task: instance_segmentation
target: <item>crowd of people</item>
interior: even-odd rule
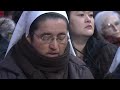
[[[116,11],[7,11],[0,13],[0,79],[119,79],[120,77],[120,47],[119,49],[120,43],[120,14]]]

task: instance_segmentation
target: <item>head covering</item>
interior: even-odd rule
[[[7,55],[8,52],[12,47],[13,46],[22,38],[23,34],[26,34],[26,38],[28,36],[30,27],[34,20],[38,17],[43,14],[52,12],[61,14],[62,15],[65,17],[66,17],[67,21],[68,19],[67,15],[65,11],[24,11],[21,16],[17,24],[13,34],[9,45],[6,53]],[[68,41],[70,42],[71,54],[73,51],[73,55],[74,53],[73,48],[71,42],[71,40]],[[68,32],[68,35],[70,38],[69,34]]]

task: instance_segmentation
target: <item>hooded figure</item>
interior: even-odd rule
[[[3,79],[93,79],[93,77],[91,73],[87,67],[86,66],[84,62],[74,56],[70,53],[70,48],[72,49],[70,45],[71,42],[70,42],[68,30],[68,21],[66,13],[63,11],[24,11],[21,16],[18,22],[16,27],[9,45],[8,52],[7,50],[6,56],[3,62],[1,62],[0,67],[0,78]]]

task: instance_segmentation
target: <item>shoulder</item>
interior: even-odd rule
[[[113,75],[113,78],[117,77],[117,78],[120,78],[120,47],[118,48],[117,52],[114,58],[114,59],[110,67],[108,75],[106,76]],[[118,77],[117,77],[118,76]]]
[[[90,52],[95,53],[97,53],[95,55],[100,53],[106,55],[104,54],[108,55],[109,55],[109,54],[114,56],[117,51],[118,48],[119,47],[106,41],[101,39],[97,39],[93,37],[94,38],[90,38],[92,39],[88,41],[90,42],[86,43],[88,44],[87,47],[88,48]],[[93,43],[94,43],[94,44],[93,45]]]
[[[112,57],[110,58],[114,58],[115,55],[118,49],[118,46],[115,45],[110,43],[106,43],[101,49],[100,52],[102,55]]]
[[[83,60],[82,61],[79,57],[73,56],[75,55],[70,54],[70,63],[71,63],[75,64],[79,66],[83,66],[86,65]]]
[[[109,43],[109,42],[105,40],[97,39],[94,38],[95,42],[96,40],[97,45],[98,45],[102,48],[108,50],[113,50],[117,51],[118,47],[119,46],[113,45],[115,44]]]
[[[92,74],[84,62],[80,59],[79,58],[72,55],[70,55],[69,69],[69,72],[71,72],[75,74],[71,74],[75,76],[76,75],[75,79],[77,77],[80,79],[93,79],[93,75]]]
[[[22,71],[17,65],[13,59],[11,55],[12,54],[8,54],[3,61],[0,62],[0,79],[21,79],[25,78],[25,77]]]

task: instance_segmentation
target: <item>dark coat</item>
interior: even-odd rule
[[[85,49],[85,55],[84,60],[90,69],[95,79],[103,79],[105,76],[107,72],[108,72],[113,60],[115,55],[118,48],[118,47],[112,44],[101,40],[93,37],[91,37],[89,41],[88,41],[86,46]]]
[[[8,47],[9,42],[0,35],[0,61],[3,60],[4,57]]]
[[[10,52],[9,52],[5,59],[5,60],[0,63],[0,79],[28,79],[24,73],[21,69],[16,63],[12,57]],[[69,59],[68,68],[68,79],[93,79],[93,77],[91,73],[87,67],[86,67],[85,63],[78,58],[71,55],[70,55]]]
[[[115,70],[114,72],[108,74],[106,78],[113,79],[120,79],[120,63]]]

